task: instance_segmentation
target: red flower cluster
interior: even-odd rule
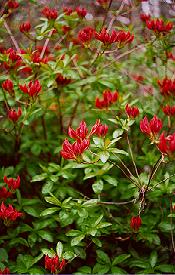
[[[7,266],[4,270],[0,270],[0,275],[4,274],[9,275],[10,273],[10,271],[8,267]]]
[[[27,86],[26,84],[24,85],[19,85],[19,88],[25,93],[32,97],[35,96],[37,96],[39,92],[40,92],[42,87],[41,86],[39,81],[37,80],[33,81],[35,82],[30,81]]]
[[[175,106],[166,105],[166,107],[165,105],[162,109],[165,115],[170,116],[174,116],[175,114]]]
[[[24,33],[25,32],[29,32],[31,28],[31,25],[29,21],[26,22],[21,24],[19,28],[20,30],[20,32]]]
[[[100,41],[106,45],[116,43],[124,44],[131,43],[133,41],[134,37],[130,32],[126,32],[121,30],[118,31],[114,30],[113,29],[110,35],[106,29],[107,28],[103,28],[100,33],[95,32],[95,38]]]
[[[12,195],[11,192],[10,192],[4,187],[3,186],[0,190],[0,200],[5,200]]]
[[[140,15],[140,19],[144,22],[145,22],[150,19],[150,15],[149,14],[141,13]]]
[[[158,80],[158,84],[160,87],[161,94],[164,96],[174,95],[175,93],[175,80],[167,79],[169,78],[165,78],[162,80]]]
[[[100,109],[104,108],[108,108],[111,105],[118,100],[119,95],[117,91],[113,92],[113,93],[109,90],[105,90],[103,93],[103,99],[99,99],[97,96],[95,103],[95,106]]]
[[[60,272],[62,270],[66,263],[65,259],[62,259],[61,263],[59,260],[59,257],[58,256],[50,257],[47,255],[45,257],[45,269],[48,269],[52,274],[56,274]]]
[[[4,176],[4,181],[8,186],[11,192],[15,192],[14,191],[19,188],[20,184],[20,179],[19,175],[16,179],[12,178],[7,178],[7,176]]]
[[[142,83],[144,81],[144,77],[142,75],[138,75],[134,74],[133,76],[132,74],[133,79],[138,83]]]
[[[58,75],[57,73],[56,81],[58,85],[63,86],[70,84],[72,80],[63,76],[63,75],[59,73]]]
[[[149,19],[151,20],[147,20],[146,23],[147,28],[154,31],[156,33],[165,33],[163,34],[170,32],[173,27],[173,26],[172,22],[165,22],[161,19]]]
[[[78,16],[82,18],[84,18],[86,16],[87,12],[87,10],[85,8],[77,7],[75,10]]]
[[[8,4],[8,8],[15,9],[19,7],[19,3],[17,1],[13,0],[9,0],[7,6]]]
[[[150,121],[150,123],[148,120],[146,116],[145,116],[143,120],[140,121],[140,130],[147,135],[150,136],[151,139],[154,139],[156,135],[157,135],[162,128],[162,123],[161,119],[160,119],[155,115]]]
[[[173,135],[167,135],[169,136],[165,137],[164,132],[160,135],[158,146],[158,147],[161,152],[161,153],[170,155],[175,152],[175,133],[171,134]]]
[[[130,225],[131,229],[135,230],[133,231],[138,231],[142,224],[142,220],[141,220],[140,216],[134,216],[136,217],[132,217],[130,221]]]
[[[66,139],[64,140],[61,152],[61,156],[66,159],[74,159],[80,162],[82,153],[89,148],[90,144],[90,140],[91,136],[95,134],[99,136],[100,137],[105,136],[108,130],[108,126],[106,125],[102,125],[100,122],[100,120],[97,120],[90,132],[89,132],[85,122],[83,121],[82,120],[78,128],[75,130],[70,127],[69,126],[68,133],[69,137],[70,137],[76,140],[73,144],[69,143],[70,142]]]
[[[63,7],[63,11],[67,16],[68,14],[68,16],[72,14],[73,10],[71,7]]]
[[[109,2],[109,0],[96,0],[97,3],[105,8],[108,6]]]
[[[95,31],[92,27],[87,27],[83,28],[83,29],[79,31],[78,36],[79,41],[83,43],[85,43],[89,42],[93,39]]]
[[[14,92],[13,91],[13,82],[9,79],[5,80],[2,84],[2,87],[4,90],[9,92],[10,93]]]
[[[0,218],[4,220],[5,221],[15,221],[17,218],[22,216],[22,213],[18,211],[14,208],[13,207],[12,205],[5,206],[4,202],[2,202],[0,206]]]
[[[22,114],[22,110],[19,106],[18,109],[18,111],[17,111],[13,109],[9,109],[8,112],[8,118],[14,122],[15,123],[16,123]]]
[[[46,7],[44,7],[42,11],[41,11],[44,16],[49,20],[55,19],[54,20],[58,17],[58,13],[56,9],[52,8],[54,9],[48,7],[47,5]]]
[[[125,107],[126,115],[127,113],[128,117],[133,118],[133,119],[137,116],[139,115],[139,109],[138,108],[134,106],[132,107],[127,104]]]

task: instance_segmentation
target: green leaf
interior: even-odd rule
[[[77,230],[71,230],[65,234],[67,235],[65,236],[73,236],[71,237],[77,236],[81,234],[81,231]]]
[[[117,178],[112,177],[108,175],[104,175],[103,178],[103,179],[109,183],[110,184],[114,186],[117,186],[118,182],[116,179]]]
[[[8,254],[4,248],[0,248],[0,262],[7,262],[8,260]]]
[[[92,186],[93,191],[97,194],[100,194],[102,192],[103,188],[103,181],[101,180],[99,180],[95,182]]]
[[[50,232],[43,230],[41,230],[37,232],[39,236],[43,239],[48,241],[49,242],[53,242],[53,236]]]
[[[102,247],[102,242],[98,239],[93,237],[92,240],[98,247]]]
[[[95,227],[99,224],[103,217],[103,214],[99,216],[94,224]]]
[[[128,273],[124,270],[118,267],[114,266],[111,268],[112,274],[126,274]]]
[[[78,269],[78,273],[79,273],[82,274],[80,273],[85,274],[91,274],[91,267],[87,266],[83,266]]]
[[[110,269],[110,265],[104,265],[97,263],[96,263],[93,269],[92,275],[93,274],[103,274],[107,273]]]
[[[155,267],[157,260],[157,252],[155,251],[153,251],[150,256],[149,262],[150,262],[151,267]]]
[[[52,191],[53,183],[54,182],[49,182],[45,184],[44,184],[42,188],[42,194],[46,194],[51,192]]]
[[[96,251],[98,259],[97,260],[98,262],[103,263],[110,264],[110,259],[108,255],[104,252],[100,250],[98,250]]]
[[[114,131],[113,134],[113,138],[115,139],[122,135],[124,131],[123,129],[118,129]]]
[[[54,207],[46,209],[45,210],[41,212],[40,216],[43,216],[50,215],[56,212],[57,211],[59,211],[59,208],[57,207]]]
[[[44,174],[36,175],[32,178],[32,182],[38,182],[44,180],[47,176],[47,174],[46,173],[42,173]]]
[[[109,154],[107,151],[103,151],[99,153],[98,154],[98,155],[100,159],[103,163],[106,163],[110,155]]]
[[[44,255],[48,255],[50,257],[54,257],[55,256],[55,252],[50,250],[51,249],[46,248],[42,248],[41,250]]]
[[[82,234],[76,237],[71,240],[71,246],[74,246],[79,244],[85,237],[85,236],[86,235]]]
[[[59,206],[61,206],[61,202],[54,196],[53,195],[50,197],[45,197],[45,199],[48,203],[53,204]]]
[[[63,244],[60,242],[58,242],[56,247],[56,251],[59,258],[61,258],[63,250]]]
[[[114,258],[113,262],[112,263],[113,267],[114,265],[118,265],[118,264],[123,262],[131,256],[130,254],[124,254],[120,255]]]
[[[63,254],[63,258],[66,260],[68,260],[72,259],[77,255],[73,252],[71,251],[67,251]]]
[[[160,264],[162,265],[156,266],[156,270],[161,271],[163,273],[170,273],[174,274],[175,273],[175,269],[173,265],[164,264]]]
[[[35,208],[31,206],[24,206],[23,209],[26,213],[34,217],[39,217],[40,215],[40,210],[39,212],[38,208]]]

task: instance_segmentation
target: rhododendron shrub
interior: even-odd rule
[[[174,234],[175,226],[175,164],[175,84],[174,19],[153,17],[149,14],[140,13],[142,2],[148,1],[126,1],[94,0],[92,4],[79,6],[75,3],[66,6],[54,1],[31,1],[19,1],[7,0],[0,6],[0,133],[0,261],[0,274],[91,274],[155,274],[159,273],[174,274],[175,252]],[[127,25],[119,21],[124,15],[131,24]],[[133,21],[133,11],[140,15]]]

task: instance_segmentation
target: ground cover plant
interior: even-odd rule
[[[116,7],[116,1],[108,0],[97,0],[92,2],[94,6],[101,9],[102,17],[92,16],[90,6],[63,6],[57,9],[53,0],[49,6],[34,0],[26,1],[7,0],[2,3],[0,10],[0,162],[0,274],[43,274],[47,273],[54,274],[137,274],[175,273],[175,246],[174,242],[175,216],[175,171],[174,166],[175,144],[175,86],[174,19],[152,17],[148,14],[140,13],[142,1],[123,1]],[[25,20],[15,23],[16,15],[20,12],[25,13]],[[133,11],[141,14],[134,23],[131,16]],[[117,18],[130,18],[129,24]],[[36,12],[35,18],[31,19],[31,11]]]

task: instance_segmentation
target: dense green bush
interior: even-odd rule
[[[132,10],[139,11],[141,1],[132,1],[131,5],[123,5],[117,10],[113,10],[112,1],[98,0],[96,4],[101,5],[104,15],[101,19],[95,17],[88,21],[88,9],[80,7],[64,7],[59,11],[52,7],[40,7],[36,1],[29,1],[40,15],[35,26],[31,21],[21,22],[18,31],[11,29],[16,14],[23,2],[7,0],[1,10],[0,29],[2,36],[0,51],[0,131],[0,160],[1,164],[0,179],[0,274],[18,273],[39,274],[49,273],[80,274],[175,273],[174,265],[175,259],[174,231],[175,203],[174,195],[175,173],[174,164],[175,142],[175,107],[174,100],[175,92],[174,67],[175,58],[173,54],[174,40],[174,29],[173,22],[166,19],[155,19],[143,14],[138,18],[140,27],[135,27],[131,21],[129,27],[118,21],[118,15],[129,15]],[[15,39],[17,33],[20,39]]]

